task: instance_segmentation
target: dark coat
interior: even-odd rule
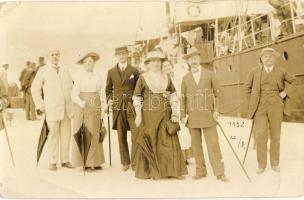
[[[200,80],[197,85],[193,76],[192,72],[190,72],[183,77],[181,88],[181,117],[184,118],[188,114],[187,128],[205,128],[214,126],[216,123],[213,117],[213,111],[220,111],[222,97],[221,99],[220,95],[221,95],[219,83],[215,77],[214,73],[209,70],[202,68]]]
[[[106,87],[106,93],[107,101],[111,99],[113,100],[113,108],[112,106],[113,114],[113,129],[116,130],[117,128],[116,123],[117,125],[117,119],[119,112],[124,111],[126,111],[129,101],[132,105],[132,98],[136,83],[139,77],[139,71],[135,68],[129,65],[125,69],[123,75],[117,63],[117,65],[116,66],[112,68],[108,71]]]
[[[247,98],[248,102],[248,116],[249,118],[253,118],[256,111],[257,110],[260,98],[261,80],[261,76],[263,68],[262,65],[251,70],[245,83],[245,94]],[[284,114],[286,115],[290,115],[291,113],[289,105],[289,100],[290,94],[294,92],[296,84],[297,84],[297,79],[285,70],[285,69],[278,67],[275,66],[273,69],[278,86],[279,90],[279,92],[285,91],[287,95],[287,96],[284,100]],[[290,87],[285,87],[285,82],[291,84]]]

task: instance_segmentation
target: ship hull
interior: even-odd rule
[[[281,40],[263,45],[257,46],[248,50],[229,55],[215,59],[213,63],[214,69],[222,87],[224,100],[223,113],[227,116],[231,116],[246,117],[248,104],[245,98],[244,91],[244,83],[251,69],[257,66],[259,61],[258,54],[263,47],[271,47],[277,50],[281,54],[281,58],[277,60],[276,65],[284,68],[288,71],[296,76],[300,81],[300,83],[295,92],[291,97],[291,105],[292,115],[283,117],[285,121],[304,122],[304,45],[304,33],[298,33]]]

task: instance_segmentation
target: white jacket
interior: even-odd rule
[[[69,118],[72,118],[72,109],[71,92],[73,83],[68,68],[60,66],[58,74],[55,68],[53,68],[51,64],[47,64],[39,69],[33,82],[31,88],[33,98],[36,109],[45,109],[46,117],[47,121],[59,121],[64,118],[65,110]],[[43,88],[44,99],[42,99],[41,92]]]

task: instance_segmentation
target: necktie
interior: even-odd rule
[[[53,68],[55,69],[57,74],[59,73],[59,66],[54,66]]]

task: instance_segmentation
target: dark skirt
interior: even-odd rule
[[[161,178],[173,177],[177,177],[188,174],[187,169],[183,156],[178,136],[177,134],[172,135],[168,134],[166,127],[166,122],[170,120],[171,116],[171,109],[165,97],[162,96],[162,94],[154,94],[148,96],[144,101],[143,105],[142,124],[140,131],[140,137],[148,137],[151,142],[152,150],[151,154],[155,154],[147,156],[147,154],[139,150],[136,166],[136,177],[145,179],[150,178],[156,179]],[[155,169],[153,159],[151,160],[156,155],[157,161],[158,169]],[[158,99],[157,100],[159,105],[151,107],[149,105],[156,105],[151,101]],[[159,171],[159,174],[158,174],[154,171]],[[138,140],[138,142],[142,142],[142,140]]]
[[[100,104],[101,106],[100,99],[98,93],[82,92],[81,91],[80,96],[81,99],[87,102],[87,106],[85,108],[81,108],[78,104],[74,104],[73,130],[74,134],[78,131],[83,123],[88,129],[92,135],[91,145],[86,163],[86,167],[95,167],[99,166],[105,162],[103,147],[103,144],[99,142],[99,135],[101,119],[101,109]],[[75,141],[73,136],[72,141],[72,162],[73,166],[83,166],[83,162],[81,157],[80,152]]]

